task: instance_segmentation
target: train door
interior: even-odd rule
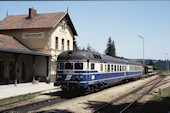
[[[10,80],[14,80],[15,79],[14,75],[15,67],[14,68],[15,64],[14,61],[10,61]]]
[[[0,81],[4,81],[4,60],[0,60]]]
[[[26,67],[24,62],[22,62],[22,79],[25,80],[26,80]]]

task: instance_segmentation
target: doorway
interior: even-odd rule
[[[22,62],[22,80],[26,80],[26,67],[24,62]]]
[[[15,70],[15,65],[14,61],[10,61],[10,80],[14,80],[15,78],[14,74]]]
[[[0,60],[0,81],[4,81],[4,60]]]

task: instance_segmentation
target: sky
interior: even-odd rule
[[[149,59],[164,60],[170,58],[170,1],[35,1],[10,1],[6,2],[4,1],[0,1],[0,20],[4,19],[8,11],[8,15],[17,15],[28,14],[28,9],[33,8],[37,10],[37,13],[46,13],[63,12],[67,11],[68,6],[68,11],[75,28],[79,36],[76,36],[76,40],[79,47],[84,47],[86,48],[88,44],[93,48],[103,54],[109,37],[111,37],[115,44],[117,57],[119,56],[131,59],[143,59],[143,39],[142,39],[136,35],[144,36],[144,55],[145,59]]]

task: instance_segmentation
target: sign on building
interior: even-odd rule
[[[22,37],[23,39],[36,38],[44,38],[44,32],[40,32],[38,33],[22,33]]]

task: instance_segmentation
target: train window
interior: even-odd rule
[[[114,67],[114,71],[116,72],[116,64]]]
[[[100,70],[103,71],[103,64],[100,65]]]
[[[113,73],[113,65],[111,65],[111,70]]]
[[[94,67],[94,63],[91,63],[91,69],[92,69],[96,68]]]
[[[117,71],[119,71],[119,65],[117,65]]]
[[[120,71],[122,71],[122,66],[120,64]]]
[[[60,69],[64,69],[64,63],[60,63],[59,66]]]
[[[108,63],[108,72],[110,72],[110,65]]]
[[[66,63],[65,65],[65,69],[73,69],[73,63]]]
[[[75,69],[83,69],[83,63],[75,63],[75,66],[74,64]]]

